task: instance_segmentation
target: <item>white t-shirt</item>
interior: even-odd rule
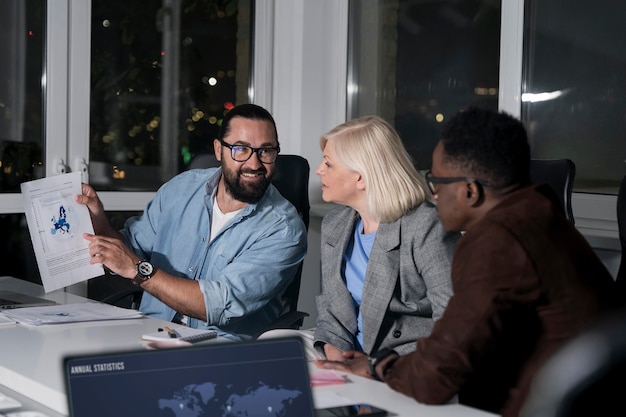
[[[242,209],[237,210],[224,214],[220,209],[215,198],[213,200],[213,213],[212,217],[211,226],[210,241],[212,241],[217,234],[222,230],[225,225],[237,215]],[[188,316],[184,315],[181,316],[179,312],[180,322],[183,324],[187,325]]]
[[[211,226],[210,241],[212,241],[217,234],[222,230],[225,225],[237,215],[242,209],[237,210],[224,214],[220,209],[217,203],[216,197],[213,200],[213,213],[212,217]]]

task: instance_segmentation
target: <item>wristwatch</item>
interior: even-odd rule
[[[133,283],[140,286],[154,275],[157,269],[149,262],[144,260],[140,260],[136,265],[136,276],[132,280]]]
[[[383,381],[376,372],[375,368],[380,362],[386,358],[391,355],[397,355],[397,352],[390,348],[384,348],[368,357],[369,365],[369,371],[373,378],[379,381]]]

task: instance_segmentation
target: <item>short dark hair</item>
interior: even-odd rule
[[[530,148],[525,127],[520,121],[507,113],[474,107],[457,112],[443,127],[441,137],[444,153],[444,161],[455,163],[469,175],[488,181],[497,186],[501,187],[513,185],[526,185],[530,184],[529,168],[530,164]]]
[[[226,114],[222,121],[221,127],[219,132],[218,139],[221,140],[226,136],[227,136],[230,130],[230,122],[235,117],[240,117],[253,120],[262,120],[270,122],[273,125],[274,135],[278,145],[278,135],[275,121],[271,114],[267,110],[260,106],[253,104],[242,104],[234,107]]]

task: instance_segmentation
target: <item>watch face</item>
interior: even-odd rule
[[[141,276],[145,277],[149,277],[153,274],[154,268],[152,264],[146,261],[143,261],[137,264],[137,273]]]

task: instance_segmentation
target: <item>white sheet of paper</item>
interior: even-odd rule
[[[21,189],[24,208],[30,234],[42,282],[45,292],[52,291],[105,274],[101,264],[89,264],[90,258],[88,247],[89,242],[82,237],[83,233],[95,233],[87,207],[75,202],[74,196],[82,193],[80,172],[73,172],[22,183]]]
[[[5,326],[11,325],[15,325],[16,323],[16,321],[3,314],[0,311],[0,327]]]
[[[143,315],[136,310],[122,308],[102,303],[92,302],[86,302],[82,303],[73,303],[61,305],[22,308],[6,310],[4,314],[15,321],[25,325],[32,326],[58,324],[91,321],[110,320],[141,318]]]

